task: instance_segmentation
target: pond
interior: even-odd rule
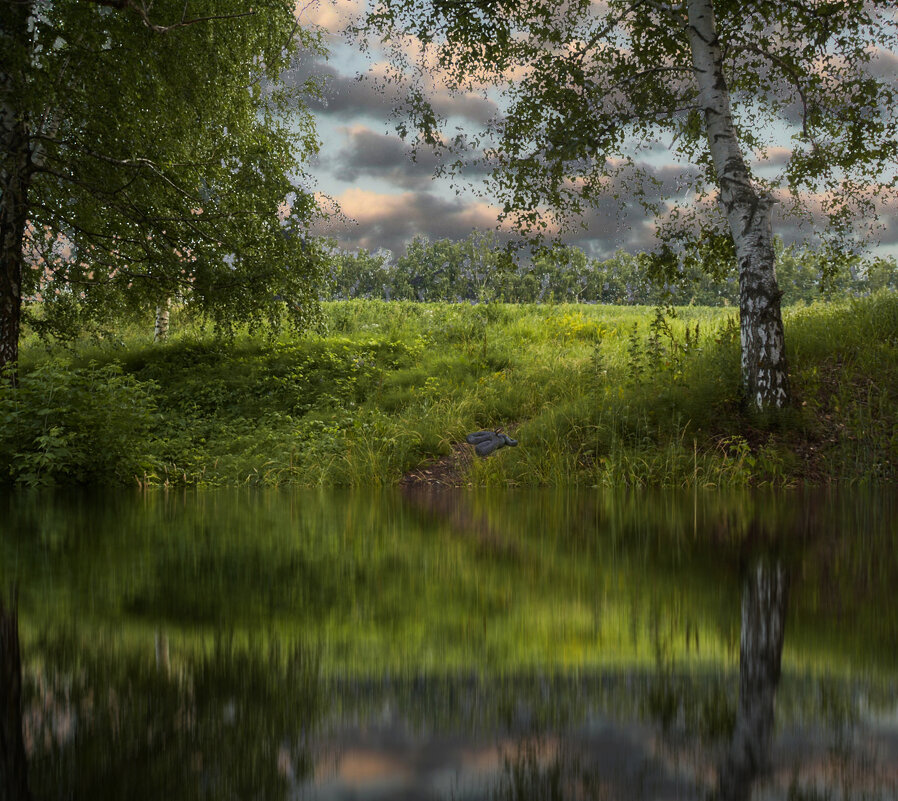
[[[0,589],[17,585],[22,669],[22,731],[31,795],[36,799],[602,799],[897,798],[898,790],[898,498],[893,491],[691,493],[268,492],[11,494],[0,497]]]

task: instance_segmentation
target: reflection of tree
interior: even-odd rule
[[[25,801],[30,798],[27,777],[27,765],[22,734],[21,693],[22,682],[16,605],[14,600],[9,611],[5,607],[0,595],[0,801]]]
[[[742,601],[740,656],[740,694],[733,735],[719,770],[717,796],[722,801],[741,801],[750,798],[752,781],[767,768],[773,727],[775,694],[780,678],[781,660],[788,596],[788,578],[781,564],[759,561],[753,567],[745,582]]]
[[[50,797],[61,787],[71,799],[113,797],[133,799],[284,798],[311,769],[307,738],[321,711],[317,664],[303,648],[253,647],[222,640],[202,654],[171,655],[169,670],[151,655],[123,654],[108,643],[94,650],[78,641],[61,637],[45,640],[40,647],[44,668],[37,675],[25,713],[36,794]]]

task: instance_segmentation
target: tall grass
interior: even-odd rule
[[[895,479],[898,457],[898,296],[886,292],[866,299],[794,308],[784,314],[796,408],[768,420],[744,412],[739,391],[738,327],[732,310],[689,307],[667,316],[652,308],[573,305],[431,304],[361,300],[326,303],[323,329],[306,335],[244,333],[225,343],[173,314],[173,340],[161,345],[151,343],[151,326],[123,328],[118,342],[82,342],[67,350],[49,349],[27,338],[22,359],[23,391],[0,387],[2,479],[28,484],[134,480],[144,485],[389,485],[426,460],[443,459],[447,480],[464,485],[509,486],[557,485],[683,487]],[[521,442],[486,459],[453,460],[467,431],[499,427]],[[73,429],[103,429],[104,457]],[[53,387],[52,404],[40,386]]]

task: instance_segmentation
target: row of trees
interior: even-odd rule
[[[634,255],[621,250],[605,260],[591,259],[577,247],[561,247],[526,261],[514,260],[491,234],[474,233],[464,241],[413,239],[404,255],[394,260],[390,252],[346,252],[331,247],[326,296],[332,299],[367,298],[372,299],[462,302],[499,301],[516,303],[569,302],[617,304],[738,305],[739,293],[738,277],[733,263],[720,271],[710,271],[696,258],[681,261],[676,275],[658,278],[658,266],[650,254]],[[777,279],[786,305],[851,295],[860,296],[885,288],[898,290],[898,268],[894,259],[847,257],[836,274],[832,270],[833,255],[825,250],[784,246],[781,240],[775,241]]]

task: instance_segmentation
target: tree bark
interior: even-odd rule
[[[23,244],[28,214],[28,193],[31,177],[30,145],[25,114],[17,101],[22,95],[22,84],[11,71],[13,59],[21,53],[7,53],[0,67],[0,370],[17,362],[21,320],[22,278],[24,257]],[[0,18],[0,42],[19,45],[28,42],[28,20],[31,9],[31,2],[5,3]]]
[[[21,666],[16,605],[14,600],[8,611],[0,598],[0,801],[28,801],[30,797],[27,778],[27,762],[22,731]]]
[[[743,589],[740,653],[740,690],[735,726],[730,744],[718,772],[717,801],[748,801],[751,796],[752,783],[768,768],[774,720],[775,697],[781,671],[781,661],[788,597],[788,580],[783,565],[762,563],[753,566]]]
[[[725,212],[737,255],[740,291],[741,364],[743,388],[747,401],[758,410],[785,407],[791,400],[780,303],[781,293],[777,285],[771,221],[772,199],[752,184],[751,176],[738,143],[723,66],[723,59],[715,20],[712,0],[688,0],[688,32],[706,133],[720,191],[720,200]]]
[[[154,342],[161,342],[167,340],[169,328],[170,300],[171,299],[167,298],[157,306],[155,312]]]

